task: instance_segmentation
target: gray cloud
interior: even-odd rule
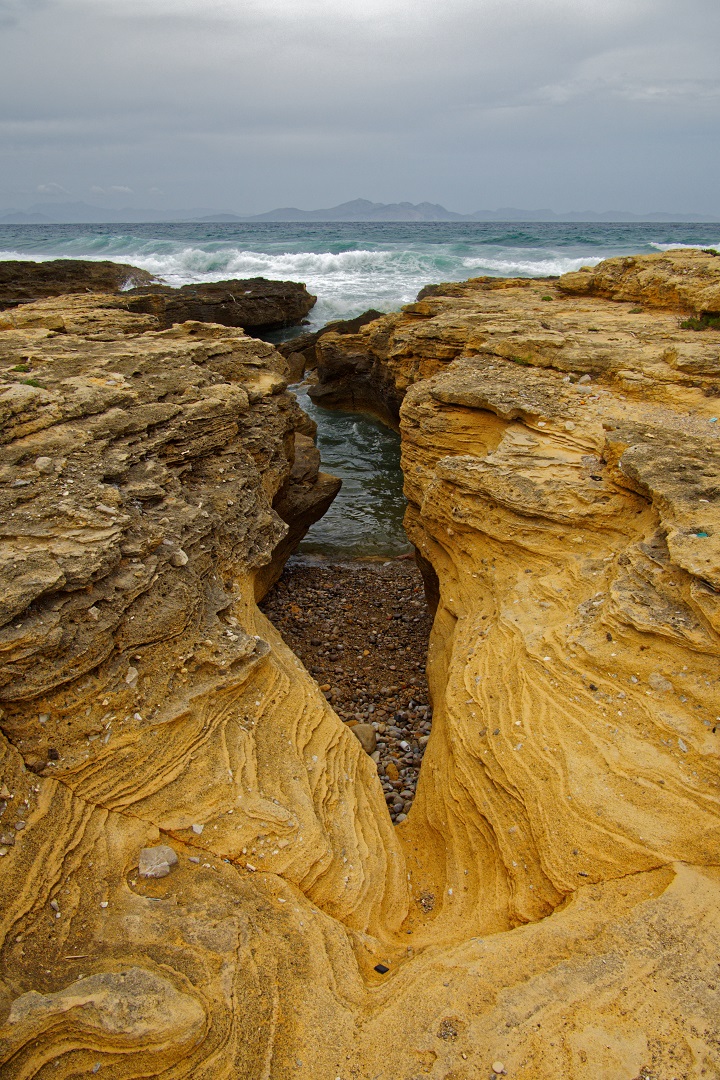
[[[497,205],[720,211],[716,194],[720,92],[716,55],[720,10],[713,0],[646,0],[445,0],[369,0],[351,11],[331,0],[104,0],[0,0],[0,19],[9,27],[0,38],[0,125],[7,187],[31,193],[49,177],[78,197],[95,187],[139,205],[212,204],[244,211],[291,203],[312,207],[362,195],[374,199],[433,199],[464,211]]]

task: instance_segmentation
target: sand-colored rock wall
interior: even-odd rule
[[[417,304],[348,335],[322,335],[315,351],[333,348],[347,386],[360,355],[359,394],[399,405],[410,532],[439,601],[428,658],[435,720],[408,821],[393,831],[372,763],[254,602],[287,530],[276,509],[302,508],[316,482],[309,427],[285,389],[283,360],[270,348],[225,328],[188,324],[164,332],[105,299],[32,305],[13,313],[0,330],[4,583],[0,896],[0,1061],[7,1077],[140,1076],[325,1080],[476,1080],[502,1074],[527,1080],[659,1080],[720,1075],[720,910],[718,633],[720,459],[716,433],[720,332],[682,330],[678,311],[633,312],[630,301],[570,294],[561,282],[475,282],[431,288]],[[140,850],[172,846],[179,860],[165,877],[140,877]],[[718,266],[714,257],[681,253],[682,265]]]

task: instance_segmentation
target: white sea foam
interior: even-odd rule
[[[484,271],[489,274],[501,276],[546,277],[561,275],[587,265],[597,265],[605,256],[573,258],[556,256],[533,259],[527,258],[496,258],[476,257],[463,259],[463,266],[470,270]]]
[[[40,262],[45,260],[41,258],[36,258],[31,255],[29,255],[13,250],[4,250],[0,252],[0,261],[20,260],[25,261],[33,261]]]
[[[621,245],[618,237],[599,237],[594,242],[584,235],[557,237],[557,243],[541,233],[533,239],[531,226],[524,225],[504,240],[491,225],[483,237],[450,230],[437,240],[419,232],[417,237],[387,235],[370,237],[361,228],[343,239],[335,233],[313,236],[290,224],[282,237],[275,229],[243,242],[239,235],[202,235],[203,226],[188,226],[187,233],[172,227],[150,236],[141,229],[137,232],[99,231],[59,227],[55,236],[29,230],[26,251],[9,250],[19,244],[14,235],[6,251],[0,251],[0,259],[29,259],[37,261],[65,257],[130,263],[175,286],[234,278],[260,277],[302,281],[319,299],[309,318],[314,328],[332,319],[351,317],[371,307],[389,312],[413,300],[423,285],[484,275],[534,277],[557,276],[614,255],[639,250],[668,250],[688,245],[681,242],[661,243],[638,238]],[[365,240],[360,248],[352,244]]]
[[[720,248],[720,241],[717,242],[712,242],[706,245],[702,245],[686,243],[662,243],[650,242],[649,246],[661,252],[686,248],[699,248],[701,247]]]

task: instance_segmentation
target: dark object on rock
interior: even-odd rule
[[[154,279],[152,274],[130,265],[104,261],[97,262],[84,260],[61,259],[42,262],[19,260],[0,261],[0,310],[54,296],[88,292],[111,293],[116,294],[128,286],[140,286],[152,283]]]
[[[268,330],[295,325],[305,317],[318,299],[308,292],[304,284],[290,281],[276,281],[262,278],[186,285],[178,288],[160,284],[128,290],[128,307],[131,312],[156,315],[167,327],[190,320],[214,323],[251,330]]]
[[[60,759],[60,755],[57,749],[53,748],[49,748],[47,751],[48,760],[54,761],[58,761]]]
[[[379,964],[375,965],[374,970],[380,974],[384,974],[388,972],[389,968],[383,964]]]

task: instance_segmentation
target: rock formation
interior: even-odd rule
[[[265,331],[299,324],[314,306],[317,298],[308,292],[304,284],[291,281],[276,281],[260,278],[192,284],[176,288],[164,285],[144,286],[129,290],[128,305],[130,311],[155,313],[168,326],[189,320],[209,322],[257,331]]]
[[[720,1075],[717,1014],[720,979],[719,709],[720,467],[717,427],[720,331],[684,329],[682,312],[711,313],[720,260],[692,251],[542,282],[482,280],[432,288],[417,303],[347,335],[323,334],[316,346],[358,395],[400,417],[410,534],[438,603],[429,655],[434,725],[409,820],[392,830],[373,764],[253,601],[285,528],[271,506],[287,489],[295,443],[302,447],[294,480],[313,487],[311,433],[285,389],[283,362],[273,349],[228,329],[191,323],[158,332],[110,299],[26,307],[2,321],[3,511],[2,743],[0,1060],[7,1077],[117,1076],[475,1080],[495,1074],[533,1080],[656,1080]],[[677,272],[684,292],[661,286]]]
[[[353,319],[332,321],[321,328],[317,331],[308,333],[292,338],[278,346],[278,350],[287,360],[291,378],[295,381],[300,381],[307,368],[315,369],[317,362],[317,355],[316,348],[319,338],[327,333],[342,334],[356,334],[361,327],[382,317],[382,313],[374,309],[370,309]]]
[[[107,262],[62,259],[39,262],[13,260],[0,263],[0,311],[51,297],[93,293],[119,294],[123,306],[135,313],[155,316],[154,326],[170,326],[190,320],[208,322],[260,332],[300,324],[317,300],[302,283],[254,278],[187,285],[177,288],[160,283],[148,272],[129,265]]]
[[[151,274],[130,265],[106,261],[95,261],[62,259],[39,262],[20,260],[0,261],[0,310],[49,297],[79,293],[116,293],[123,288],[150,284],[155,280]]]

